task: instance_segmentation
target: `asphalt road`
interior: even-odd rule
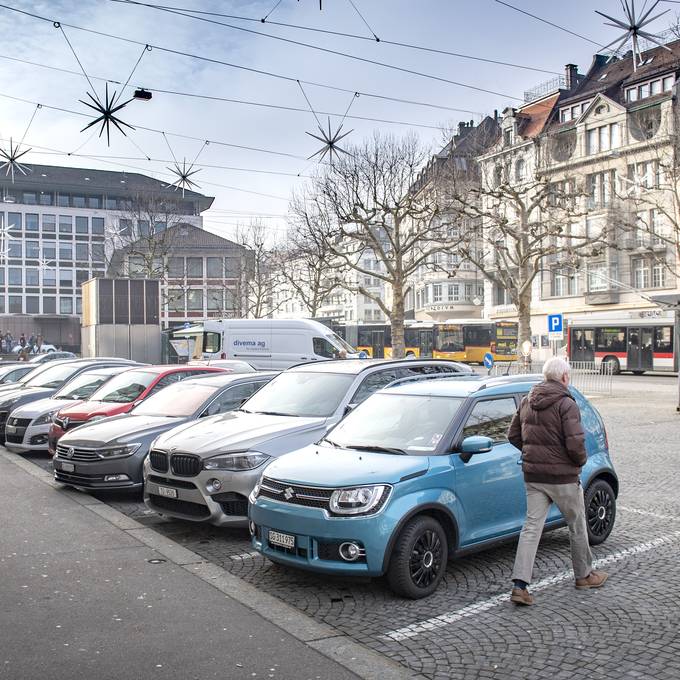
[[[163,519],[148,511],[137,499],[123,496],[101,496],[111,505],[263,591],[283,600],[316,620],[428,678],[513,679],[543,678],[551,680],[633,678],[676,680],[680,675],[680,590],[677,585],[680,542],[680,414],[676,414],[677,377],[621,375],[613,378],[612,396],[593,396],[607,427],[613,460],[621,481],[616,528],[607,542],[593,550],[599,565],[611,573],[607,585],[600,591],[575,591],[571,578],[567,530],[560,530],[545,536],[538,551],[535,574],[537,606],[523,609],[514,608],[508,601],[514,545],[502,546],[450,563],[444,582],[431,598],[415,602],[397,599],[381,580],[353,580],[315,576],[274,565],[252,552],[246,533]],[[33,461],[48,469],[47,458],[32,456]]]

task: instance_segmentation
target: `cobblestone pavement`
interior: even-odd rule
[[[252,552],[246,532],[220,529],[164,519],[149,511],[135,497],[102,496],[110,505],[178,542],[250,583],[429,678],[500,679],[642,678],[676,680],[680,675],[680,593],[677,564],[680,553],[680,415],[675,413],[676,383],[671,378],[617,378],[613,397],[593,400],[605,419],[614,463],[621,481],[617,524],[610,540],[592,551],[610,573],[608,584],[600,591],[577,591],[572,587],[567,530],[555,531],[543,538],[536,563],[535,581],[558,576],[536,591],[536,607],[516,609],[507,600],[514,545],[502,546],[450,563],[445,580],[433,597],[415,602],[397,599],[381,580],[351,580],[312,575],[274,565]],[[51,464],[45,457],[31,456],[33,461],[49,469]]]

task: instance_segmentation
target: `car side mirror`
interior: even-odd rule
[[[473,455],[490,452],[493,448],[493,439],[485,436],[469,436],[463,440],[459,448],[461,460],[465,463],[469,462]]]
[[[344,410],[344,415],[346,415],[348,414],[356,408],[357,404],[356,403],[354,404],[347,404]]]

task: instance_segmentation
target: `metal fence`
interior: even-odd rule
[[[612,388],[613,367],[610,363],[602,364],[596,364],[595,362],[571,361],[571,382],[578,389],[586,394],[593,394],[612,395]],[[533,362],[527,363],[520,361],[518,362],[502,362],[494,365],[490,374],[495,377],[508,375],[541,374],[544,362]]]

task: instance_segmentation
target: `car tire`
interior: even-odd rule
[[[446,534],[440,523],[432,517],[422,515],[411,519],[401,531],[393,548],[387,573],[387,580],[390,587],[397,595],[411,599],[418,599],[429,596],[436,590],[445,572],[448,558],[448,544]]]
[[[611,371],[612,375],[619,375],[621,371],[619,362],[617,358],[612,356],[607,356],[602,361],[602,366],[609,365],[611,364],[612,369]]]
[[[586,490],[584,496],[588,537],[590,545],[599,545],[607,539],[613,529],[616,517],[616,497],[610,484],[602,479],[595,479]]]
[[[644,374],[646,372],[642,370],[633,370],[632,373],[634,375],[639,376]]]

